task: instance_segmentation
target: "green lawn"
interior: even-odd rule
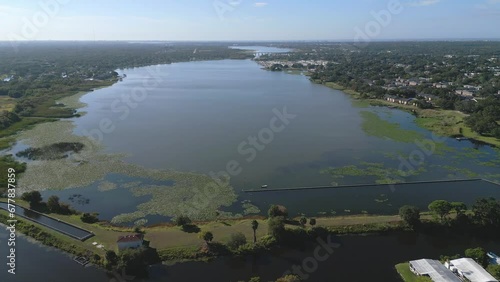
[[[432,280],[428,277],[426,277],[418,276],[411,272],[409,268],[409,263],[400,263],[395,266],[395,267],[397,271],[405,282],[432,282]]]

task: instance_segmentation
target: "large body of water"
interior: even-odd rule
[[[389,154],[398,153],[406,157],[420,148],[416,145],[368,135],[362,128],[361,111],[370,111],[389,121],[397,123],[404,129],[417,131],[424,138],[431,138],[431,133],[416,126],[412,115],[398,110],[374,107],[366,108],[354,107],[349,96],[321,85],[311,83],[306,76],[264,71],[255,62],[248,60],[224,60],[216,61],[182,63],[123,70],[127,78],[113,86],[92,92],[80,100],[89,105],[81,110],[87,114],[73,121],[76,125],[75,134],[82,135],[97,128],[103,119],[111,119],[115,128],[111,133],[102,135],[106,153],[125,153],[127,162],[154,169],[169,169],[219,175],[221,171],[226,171],[229,163],[236,161],[242,171],[231,178],[231,183],[239,196],[239,201],[249,200],[264,212],[271,203],[283,204],[291,209],[291,214],[305,213],[311,215],[330,213],[338,214],[348,210],[353,213],[366,212],[370,213],[393,212],[397,205],[410,199],[424,209],[431,198],[438,195],[450,200],[465,200],[469,203],[482,196],[500,197],[500,189],[494,189],[492,184],[483,183],[479,189],[469,184],[414,185],[410,194],[403,192],[409,190],[380,188],[345,191],[317,191],[244,194],[240,190],[258,188],[264,184],[274,187],[292,187],[329,185],[333,180],[330,175],[320,173],[324,168],[363,164],[367,162],[382,164],[391,169],[399,168],[402,161]],[[449,137],[438,147],[447,149],[426,157],[423,172],[407,177],[403,181],[412,181],[457,178],[468,178],[472,172],[478,177],[497,172],[497,166],[479,166],[469,158],[474,158],[478,163],[497,158],[499,153],[488,147],[479,147],[469,142],[459,142]],[[45,196],[55,193],[64,199],[74,192],[90,199],[90,204],[78,208],[84,211],[98,211],[106,220],[116,211],[105,204],[110,201],[118,201],[116,208],[123,212],[131,212],[141,202],[126,191],[107,191],[99,193],[95,187],[58,192],[46,191]],[[374,177],[360,175],[336,180],[341,184],[374,183]],[[125,102],[136,93],[142,93],[141,98],[129,104]],[[241,206],[236,202],[228,211],[238,212]],[[359,205],[357,199],[368,196],[373,197]],[[290,115],[287,120],[281,121],[285,112]],[[421,199],[413,194],[430,195]],[[457,188],[464,193],[452,193]],[[114,174],[112,182],[120,177]],[[152,83],[154,88],[143,87]]]
[[[424,209],[432,199],[463,200],[469,204],[479,197],[491,196],[500,198],[500,190],[493,184],[482,182],[478,186],[469,183],[425,184],[412,186],[411,190],[391,187],[372,187],[368,189],[297,191],[248,194],[240,192],[245,189],[255,189],[266,183],[269,187],[294,187],[330,185],[334,181],[340,184],[358,184],[373,183],[378,179],[373,175],[353,175],[334,180],[329,174],[321,173],[325,168],[351,166],[358,167],[369,164],[376,170],[385,169],[388,178],[404,163],[398,155],[407,159],[415,153],[422,153],[422,148],[413,142],[402,142],[368,134],[364,130],[361,112],[368,111],[387,121],[399,124],[402,130],[412,130],[425,139],[432,139],[431,133],[417,126],[412,115],[403,111],[378,107],[356,107],[349,96],[339,91],[310,82],[307,76],[265,71],[252,60],[223,60],[214,61],[179,63],[122,70],[126,77],[116,85],[91,92],[80,99],[88,105],[81,110],[87,114],[74,119],[76,136],[97,130],[104,119],[112,123],[113,131],[102,134],[102,142],[106,153],[126,154],[125,161],[151,169],[170,169],[178,171],[220,175],[237,162],[237,173],[231,177],[231,184],[238,195],[238,201],[224,211],[242,214],[241,202],[250,200],[264,214],[270,204],[282,204],[288,207],[292,216],[302,213],[308,215],[354,213],[393,213],[402,204],[414,204]],[[436,144],[436,152],[426,157],[416,169],[417,173],[404,177],[405,182],[443,179],[500,177],[498,169],[499,151],[488,147],[446,138]],[[110,219],[117,214],[134,212],[138,205],[149,200],[149,196],[135,197],[127,188],[101,191],[97,182],[92,185],[64,191],[43,191],[44,198],[55,194],[81,211],[99,212],[102,219]],[[114,183],[135,180],[123,175],[111,174],[104,180]],[[148,217],[150,223],[167,220],[171,215]],[[142,184],[171,186],[142,179],[136,179]],[[21,142],[14,149],[21,149],[25,147]]]
[[[402,129],[415,131],[425,138],[431,138],[431,133],[416,126],[412,115],[398,110],[374,107],[362,108],[354,106],[350,98],[342,92],[312,83],[304,76],[262,70],[258,64],[249,60],[224,60],[182,63],[122,70],[126,77],[115,85],[89,93],[80,100],[88,105],[80,110],[87,113],[74,121],[76,135],[82,135],[99,127],[103,120],[110,120],[115,129],[103,135],[102,143],[107,153],[126,154],[125,161],[151,169],[166,169],[207,174],[228,170],[228,163],[238,162],[242,171],[230,179],[239,199],[225,210],[241,214],[241,201],[250,201],[264,213],[271,203],[286,205],[292,216],[302,213],[310,216],[352,213],[394,213],[400,205],[413,204],[425,209],[429,202],[438,198],[471,203],[478,197],[500,197],[500,189],[494,184],[485,181],[318,190],[242,193],[244,189],[258,188],[263,184],[275,187],[324,186],[334,181],[340,184],[374,183],[376,176],[353,175],[335,179],[321,171],[329,167],[364,166],[371,162],[371,170],[387,166],[389,175],[402,164],[394,154],[408,156],[422,149],[413,142],[403,142],[374,136],[364,131],[362,111],[371,111],[384,120],[399,124]],[[309,281],[366,281],[378,277],[377,281],[399,281],[393,266],[397,262],[424,257],[436,258],[441,254],[454,254],[479,244],[498,253],[498,246],[488,241],[463,238],[403,235],[385,236],[352,236],[337,238],[342,245],[329,260],[321,264]],[[311,254],[311,249],[299,250],[286,250],[263,256],[240,259],[219,259],[211,263],[190,263],[167,267],[152,267],[152,281],[236,281],[259,275],[266,281],[276,278]],[[448,138],[436,145],[436,153],[426,156],[417,173],[406,177],[405,181],[464,178],[482,178],[498,174],[498,166],[499,152],[489,147]],[[160,185],[166,189],[176,189],[173,182],[137,178],[114,173],[106,175],[104,181],[117,184],[118,189],[102,189],[99,183],[62,191],[42,191],[44,198],[54,194],[80,211],[99,212],[102,219],[110,219],[117,214],[134,212],[141,204],[151,200],[151,195],[135,196],[129,185],[119,184],[136,182],[142,185]],[[32,246],[25,239],[20,239],[20,276],[8,281],[36,281],[37,277],[55,277],[51,281],[110,281],[103,272],[85,270],[59,253]],[[169,220],[169,214],[148,216],[149,224]],[[56,260],[58,278],[49,271],[55,269],[49,258]],[[21,142],[11,152],[25,148]]]

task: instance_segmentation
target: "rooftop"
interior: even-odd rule
[[[499,282],[481,266],[472,259],[470,258],[461,258],[459,259],[451,260],[450,263],[451,268],[455,268],[461,273],[468,279],[472,282]]]
[[[433,281],[438,282],[461,282],[461,280],[454,274],[442,264],[438,260],[424,259],[410,261],[410,265],[415,269],[415,271],[421,275],[428,275]]]
[[[120,236],[118,238],[117,243],[124,242],[129,242],[142,241],[143,239],[143,235],[141,234],[132,234],[134,235],[130,235]]]

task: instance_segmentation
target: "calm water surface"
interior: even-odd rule
[[[262,70],[255,62],[248,60],[224,60],[182,63],[123,70],[127,77],[113,86],[92,92],[81,99],[89,105],[83,109],[88,114],[74,120],[77,134],[97,128],[102,119],[109,118],[117,128],[104,136],[103,143],[108,153],[127,153],[126,161],[151,168],[206,173],[224,171],[229,161],[236,160],[244,170],[230,181],[239,195],[238,203],[227,209],[238,211],[240,200],[250,200],[264,212],[271,203],[285,204],[290,210],[290,214],[305,213],[309,215],[369,212],[374,213],[392,213],[403,204],[415,204],[423,207],[436,198],[470,202],[481,196],[500,196],[498,187],[485,182],[433,185],[396,186],[389,190],[387,186],[366,188],[321,190],[292,192],[242,193],[243,189],[259,188],[263,183],[273,187],[286,187],[330,185],[332,177],[320,173],[321,169],[371,162],[384,163],[387,167],[398,168],[399,160],[387,157],[388,153],[400,152],[405,156],[419,148],[414,144],[402,143],[367,135],[362,129],[360,111],[368,110],[376,113],[383,119],[400,124],[402,128],[414,130],[429,138],[431,133],[413,124],[414,117],[405,112],[380,108],[363,109],[354,107],[349,97],[338,91],[312,83],[304,76]],[[483,239],[402,234],[386,236],[351,236],[336,238],[342,246],[313,273],[309,281],[372,281],[400,281],[392,266],[399,262],[422,257],[436,258],[442,254],[456,254],[471,246],[482,246],[492,251],[500,252],[498,243]],[[153,281],[237,281],[260,275],[266,281],[278,278],[294,264],[299,264],[312,253],[312,247],[298,250],[282,250],[269,255],[239,259],[222,258],[209,263],[186,263],[169,267],[155,266],[151,272]],[[0,273],[0,281],[109,281],[110,277],[95,268],[83,268],[61,253],[31,243],[19,237],[18,251],[19,261],[17,277],[6,276],[5,270]],[[425,165],[427,170],[420,175],[408,177],[406,181],[467,177],[465,171],[448,171],[440,166],[446,165],[475,170],[479,177],[499,171],[497,166],[479,166],[467,158],[488,162],[498,158],[498,153],[488,147],[478,147],[469,142],[446,139],[443,143],[452,150],[426,157]],[[58,195],[81,211],[99,211],[101,219],[109,219],[116,214],[134,211],[141,202],[147,201],[148,197],[135,197],[126,189],[103,191],[96,185],[63,191],[44,191],[43,196]],[[248,161],[250,154],[238,148],[248,149],[251,138],[269,127],[277,112],[285,111],[296,116],[263,147],[259,147],[253,160]],[[146,98],[130,107],[130,112],[125,115],[122,109],[135,90],[152,81],[157,81],[158,85],[146,91]],[[371,177],[348,177],[338,181],[342,184],[374,182]],[[130,179],[122,175],[108,175],[106,180],[113,183],[136,181],[149,182],[143,179]],[[157,216],[149,219],[150,223],[169,219]],[[279,51],[250,48],[262,52]],[[468,153],[457,158],[458,152]],[[169,186],[174,183],[158,183]]]
[[[122,70],[128,77],[115,85],[89,93],[80,99],[89,105],[81,110],[88,114],[74,120],[76,125],[75,134],[82,135],[97,128],[102,119],[111,119],[115,127],[114,131],[104,135],[103,143],[108,153],[127,153],[125,161],[151,168],[216,174],[225,170],[230,161],[237,161],[243,171],[230,180],[239,196],[239,201],[228,211],[241,212],[240,200],[250,200],[264,212],[270,203],[282,203],[291,209],[291,214],[305,213],[309,215],[365,211],[370,213],[393,212],[397,205],[410,201],[425,208],[428,200],[439,196],[451,200],[457,198],[456,188],[461,191],[460,197],[469,203],[481,196],[500,196],[500,190],[484,182],[478,187],[451,184],[438,186],[428,185],[415,186],[409,195],[404,189],[390,190],[383,188],[369,190],[296,192],[261,194],[244,194],[240,190],[258,188],[264,184],[274,187],[294,187],[328,185],[334,180],[328,175],[320,173],[324,168],[359,164],[363,162],[381,163],[396,170],[402,161],[387,155],[398,153],[406,157],[419,148],[416,144],[399,142],[367,135],[363,130],[360,110],[376,112],[382,119],[399,124],[404,129],[417,131],[425,138],[431,138],[430,132],[415,125],[413,116],[403,111],[376,107],[364,108],[354,107],[350,98],[341,92],[310,82],[306,76],[266,71],[262,70],[258,64],[250,60],[222,60],[215,61],[180,63]],[[474,170],[476,178],[499,172],[497,165],[481,166],[469,159],[486,162],[499,158],[499,153],[488,147],[478,147],[469,142],[460,142],[446,137],[441,145],[448,149],[425,158],[425,171],[417,175],[406,177],[404,181],[412,181],[470,177],[466,170]],[[45,191],[44,196],[56,194],[66,201],[72,194],[80,194],[91,201],[88,209],[100,212],[103,219],[109,219],[115,214],[134,211],[136,206],[147,199],[135,198],[127,191],[114,191],[98,192],[94,186],[57,192]],[[341,184],[374,183],[375,177],[357,176],[336,180]],[[139,93],[137,89],[145,89],[144,100],[129,102],[131,95]],[[285,123],[276,118],[284,112],[294,116]],[[258,138],[259,134],[267,141],[263,143],[259,141],[257,146],[250,145],[252,138]],[[117,182],[126,176],[109,176],[111,182]],[[270,136],[271,123],[281,129]],[[442,166],[457,167],[462,170],[449,171]],[[118,196],[121,202],[111,206],[106,204],[116,200]],[[166,217],[156,217],[159,222]],[[143,85],[155,85],[149,89]]]

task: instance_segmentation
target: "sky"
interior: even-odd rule
[[[352,41],[360,38],[374,40],[445,39],[500,39],[500,0],[256,0],[71,0],[0,0],[0,40],[109,40],[210,41],[333,40]]]

